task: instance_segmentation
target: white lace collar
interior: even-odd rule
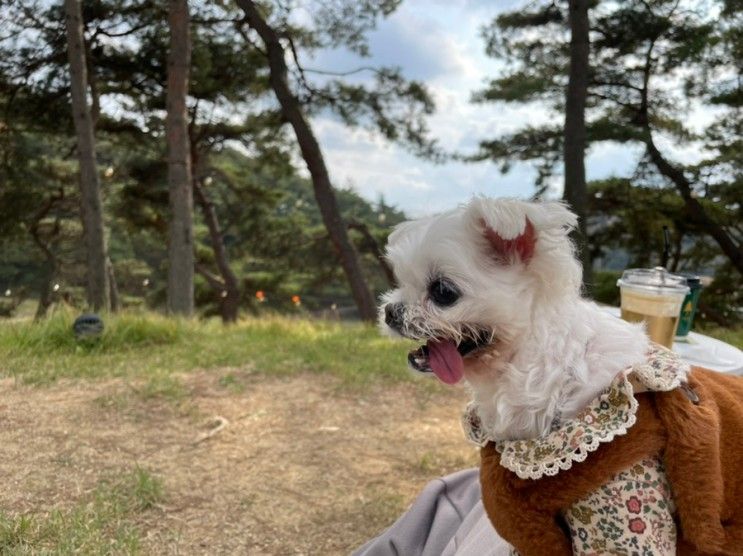
[[[635,423],[638,404],[634,396],[633,380],[646,391],[670,391],[685,383],[689,367],[677,354],[660,345],[652,344],[646,361],[631,367],[618,374],[614,381],[580,413],[571,419],[557,422],[549,433],[533,439],[496,441],[495,448],[501,455],[500,463],[523,479],[537,479],[545,475],[555,475],[561,470],[568,470],[574,462],[581,462],[602,443],[609,442],[617,436],[625,434]],[[470,441],[479,446],[483,446],[492,440],[492,436],[483,426],[477,411],[477,405],[471,402],[466,409],[462,420],[465,434]]]

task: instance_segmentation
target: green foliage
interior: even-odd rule
[[[495,20],[496,24],[499,29],[508,30],[527,29],[535,27],[539,28],[552,23],[564,23],[565,19],[564,14],[555,2],[545,6],[538,6],[512,12],[508,12],[498,15]]]
[[[522,102],[534,99],[540,99],[549,92],[549,84],[542,75],[536,75],[529,71],[523,71],[518,73],[491,80],[486,89],[478,92],[473,95],[473,101],[478,102],[487,102],[498,101],[511,102],[515,101]]]
[[[687,224],[682,200],[672,191],[660,188],[637,185],[626,179],[614,178],[593,182],[589,186],[589,220],[596,225],[590,239],[593,259],[601,259],[611,252],[621,249],[627,252],[629,258],[627,265],[631,267],[651,267],[660,265],[663,251],[663,227],[668,226],[672,233],[671,241],[674,247],[671,263],[671,270],[683,270],[681,250],[689,228]],[[700,264],[710,262],[699,260]]]
[[[305,9],[312,10],[315,27],[307,34],[312,37],[311,44],[316,47],[335,47],[344,46],[363,56],[369,56],[369,51],[366,36],[369,31],[375,29],[378,18],[388,16],[398,8],[402,0],[365,0],[354,2],[347,2],[335,0],[330,2],[313,2]],[[305,42],[311,42],[306,37]]]
[[[337,79],[329,80],[327,84],[312,90],[310,96],[312,110],[331,109],[348,125],[356,126],[366,122],[371,129],[378,131],[381,135],[389,140],[398,142],[411,148],[415,154],[432,158],[440,158],[444,156],[437,150],[436,143],[429,138],[425,118],[434,112],[434,103],[425,87],[419,82],[405,80],[397,68],[382,68],[374,72],[374,84],[373,89],[364,83],[347,83]]]
[[[721,75],[739,70],[734,46],[740,39],[735,37],[730,19],[716,14],[717,7],[710,3],[693,10],[665,0],[632,1],[622,3],[596,2],[591,9],[591,72],[589,86],[587,122],[590,142],[611,141],[642,141],[638,127],[640,111],[649,109],[654,128],[671,134],[675,139],[688,142],[697,139],[687,126],[682,108],[694,99],[710,102],[710,88],[734,96],[740,88]],[[476,101],[547,102],[560,115],[563,106],[569,54],[567,2],[545,2],[532,3],[526,8],[500,14],[483,31],[487,53],[508,63],[504,73],[475,95]],[[653,48],[649,70],[652,77],[651,107],[643,107],[641,92],[645,85],[645,61],[648,48]],[[484,140],[482,152],[499,161],[509,156],[502,151],[488,151],[487,146],[492,140]],[[534,148],[529,159],[543,165],[544,150]],[[521,134],[517,132],[499,139],[505,142],[518,142]],[[557,156],[563,147],[560,140],[551,146]],[[684,87],[673,87],[671,83],[685,81]],[[697,88],[695,80],[704,81],[704,87]],[[551,164],[551,173],[557,171],[556,165]]]
[[[302,297],[303,308],[311,310],[326,309],[333,303],[339,306],[352,305],[345,278],[339,267],[335,253],[322,221],[309,181],[296,175],[284,165],[264,159],[249,159],[233,149],[225,149],[213,157],[207,189],[213,200],[221,223],[226,248],[244,292],[243,305],[251,311],[259,310],[254,295],[256,291],[264,291],[268,301],[261,306],[284,311],[297,312],[290,298],[297,293]],[[401,212],[382,203],[374,206],[349,189],[339,189],[336,194],[340,211],[346,222],[362,222],[382,246],[391,228],[405,218]],[[357,232],[351,232],[351,238],[356,244],[366,276],[375,292],[385,290],[388,285],[371,247]],[[219,299],[210,288],[202,288],[199,295],[207,313],[214,313]],[[199,260],[211,265],[213,260],[210,249],[199,250]]]
[[[621,277],[621,272],[617,271],[598,271],[593,273],[593,279],[592,296],[596,302],[616,307],[620,305],[620,293],[617,284],[617,280]]]
[[[712,221],[739,246],[743,245],[743,211],[742,120],[740,116],[743,11],[739,3],[717,1],[699,4],[666,0],[632,0],[621,2],[594,1],[590,7],[591,48],[586,121],[588,146],[609,142],[646,146],[650,132],[701,154],[702,162],[692,165],[669,158],[691,183],[692,193]],[[715,287],[706,292],[707,316],[714,315],[716,322],[736,322],[734,307],[740,307],[740,273],[723,263],[718,244],[711,239],[709,227],[692,222],[674,183],[665,178],[649,159],[641,157],[632,176],[620,176],[592,184],[589,194],[589,238],[593,256],[605,265],[622,254],[628,266],[652,266],[660,264],[664,225],[672,231],[672,269],[715,275]],[[473,97],[478,102],[541,103],[553,108],[553,119],[562,119],[569,54],[568,2],[537,1],[499,15],[482,30],[488,54],[506,63],[502,72]],[[469,160],[493,160],[507,172],[515,160],[532,162],[538,170],[536,196],[542,195],[561,169],[564,130],[547,119],[541,126],[533,123],[502,136],[482,139],[479,151]],[[689,107],[710,104],[725,106],[701,132],[690,127]],[[606,276],[598,275],[597,284],[601,298],[610,299],[602,281]]]
[[[733,329],[743,324],[743,293],[739,273],[728,264],[723,264],[717,271],[711,284],[703,290],[699,301],[698,320],[703,323],[729,327]]]
[[[632,180],[616,178],[589,183],[589,224],[592,231],[589,242],[592,256],[599,266],[616,271],[628,267],[654,267],[662,264],[664,245],[663,227],[668,227],[670,238],[670,256],[667,268],[673,272],[682,272],[715,277],[711,285],[703,290],[700,309],[696,321],[730,325],[735,325],[743,317],[734,308],[743,306],[739,274],[731,265],[722,263],[715,244],[689,219],[682,200],[672,189],[635,184]],[[618,290],[611,283],[612,271],[595,273],[595,294],[597,300],[614,305],[618,304]],[[713,199],[700,199],[706,210],[718,221],[725,222],[732,218],[730,210]]]
[[[0,553],[10,555],[47,553],[124,554],[137,554],[141,552],[140,535],[136,524],[138,515],[153,508],[163,500],[162,480],[142,468],[137,468],[116,478],[101,481],[94,491],[68,508],[58,509],[45,513],[14,515],[0,511]]]
[[[560,160],[562,141],[562,130],[557,126],[548,126],[538,127],[526,126],[525,128],[504,137],[491,140],[484,140],[480,142],[479,152],[469,160],[484,160],[491,159],[499,164],[503,174],[509,171],[515,161],[530,161],[535,160],[538,173],[536,184],[540,188],[545,185],[546,181],[553,173],[555,167]]]
[[[349,291],[319,217],[310,186],[295,170],[296,150],[268,83],[268,63],[235,3],[190,2],[192,51],[188,114],[194,178],[201,184],[216,212],[231,267],[240,282],[243,307],[253,311],[253,292],[270,289],[275,308],[292,308],[290,296],[300,292],[308,309],[351,303]],[[61,289],[50,297],[73,302],[86,283],[77,208],[74,150],[71,135],[68,70],[62,5],[20,0],[0,7],[0,19],[7,28],[0,39],[0,109],[4,115],[0,127],[0,197],[0,287],[24,287],[36,296],[58,282]],[[163,306],[166,273],[168,204],[164,134],[168,34],[166,6],[137,0],[102,0],[85,4],[83,14],[91,94],[111,257],[124,302],[133,306]],[[316,72],[304,68],[301,62],[322,47],[346,47],[365,55],[367,33],[400,5],[398,0],[354,2],[341,0],[314,4],[312,18],[299,27],[291,5],[271,2],[262,4],[270,23],[286,41],[291,87],[307,112],[333,111],[348,125],[366,126],[425,155],[434,156],[434,144],[426,135],[425,118],[433,111],[433,103],[422,83],[406,80],[396,68],[372,68],[370,73],[335,74],[332,67]],[[195,246],[201,277],[197,279],[196,296],[203,315],[218,312],[223,288],[202,276],[218,276],[214,242],[203,215],[204,205],[195,204]],[[380,224],[376,210],[350,191],[338,193],[343,214],[364,224],[372,236],[384,240],[398,213],[387,208],[388,224]],[[355,238],[374,289],[386,286],[368,237]],[[54,204],[43,216],[34,211],[48,201]],[[11,312],[16,302],[3,304],[2,311]],[[33,225],[40,231],[31,238]]]

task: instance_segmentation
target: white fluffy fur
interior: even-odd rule
[[[572,417],[613,380],[618,372],[644,359],[649,342],[641,326],[628,324],[610,315],[580,296],[581,270],[568,235],[578,219],[561,203],[531,203],[510,199],[477,198],[447,213],[400,224],[390,236],[387,253],[400,286],[384,296],[381,313],[386,303],[401,302],[405,305],[404,320],[409,335],[422,339],[447,337],[458,341],[476,326],[494,331],[495,348],[478,357],[465,359],[465,376],[487,430],[496,432],[498,439],[530,438],[548,432],[555,417]],[[538,233],[533,257],[526,264],[518,259],[507,264],[497,260],[483,232],[483,221],[505,239],[514,239],[524,231],[527,217]],[[452,307],[440,308],[428,298],[427,289],[431,278],[444,275],[461,289],[463,295]]]

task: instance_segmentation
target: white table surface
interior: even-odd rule
[[[675,341],[672,349],[684,358],[684,360],[693,365],[703,367],[725,373],[743,375],[743,351],[729,344],[702,334],[690,332],[684,341]],[[620,316],[620,309],[616,307],[601,306],[603,309],[618,317]]]

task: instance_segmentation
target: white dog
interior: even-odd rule
[[[407,355],[412,369],[432,373],[449,385],[464,379],[473,396],[462,421],[468,438],[481,447],[482,503],[497,532],[522,554],[673,554],[691,546],[706,553],[738,554],[743,543],[743,523],[730,508],[741,508],[736,493],[743,492],[743,474],[736,451],[741,445],[743,384],[740,379],[689,366],[673,352],[649,341],[641,325],[624,322],[581,297],[581,269],[568,236],[577,219],[562,203],[532,203],[515,200],[478,198],[442,215],[404,223],[391,234],[387,251],[400,287],[386,294],[379,316],[385,330],[425,344]]]
[[[581,270],[568,235],[578,219],[561,203],[532,203],[509,199],[475,198],[468,204],[438,216],[403,223],[389,237],[387,253],[400,287],[385,295],[380,317],[384,330],[426,343],[408,356],[411,367],[419,371],[433,371],[444,383],[453,384],[464,378],[471,389],[483,427],[497,440],[535,437],[548,432],[554,421],[571,417],[611,383],[618,372],[646,359],[648,340],[641,327],[621,321],[580,296]]]

